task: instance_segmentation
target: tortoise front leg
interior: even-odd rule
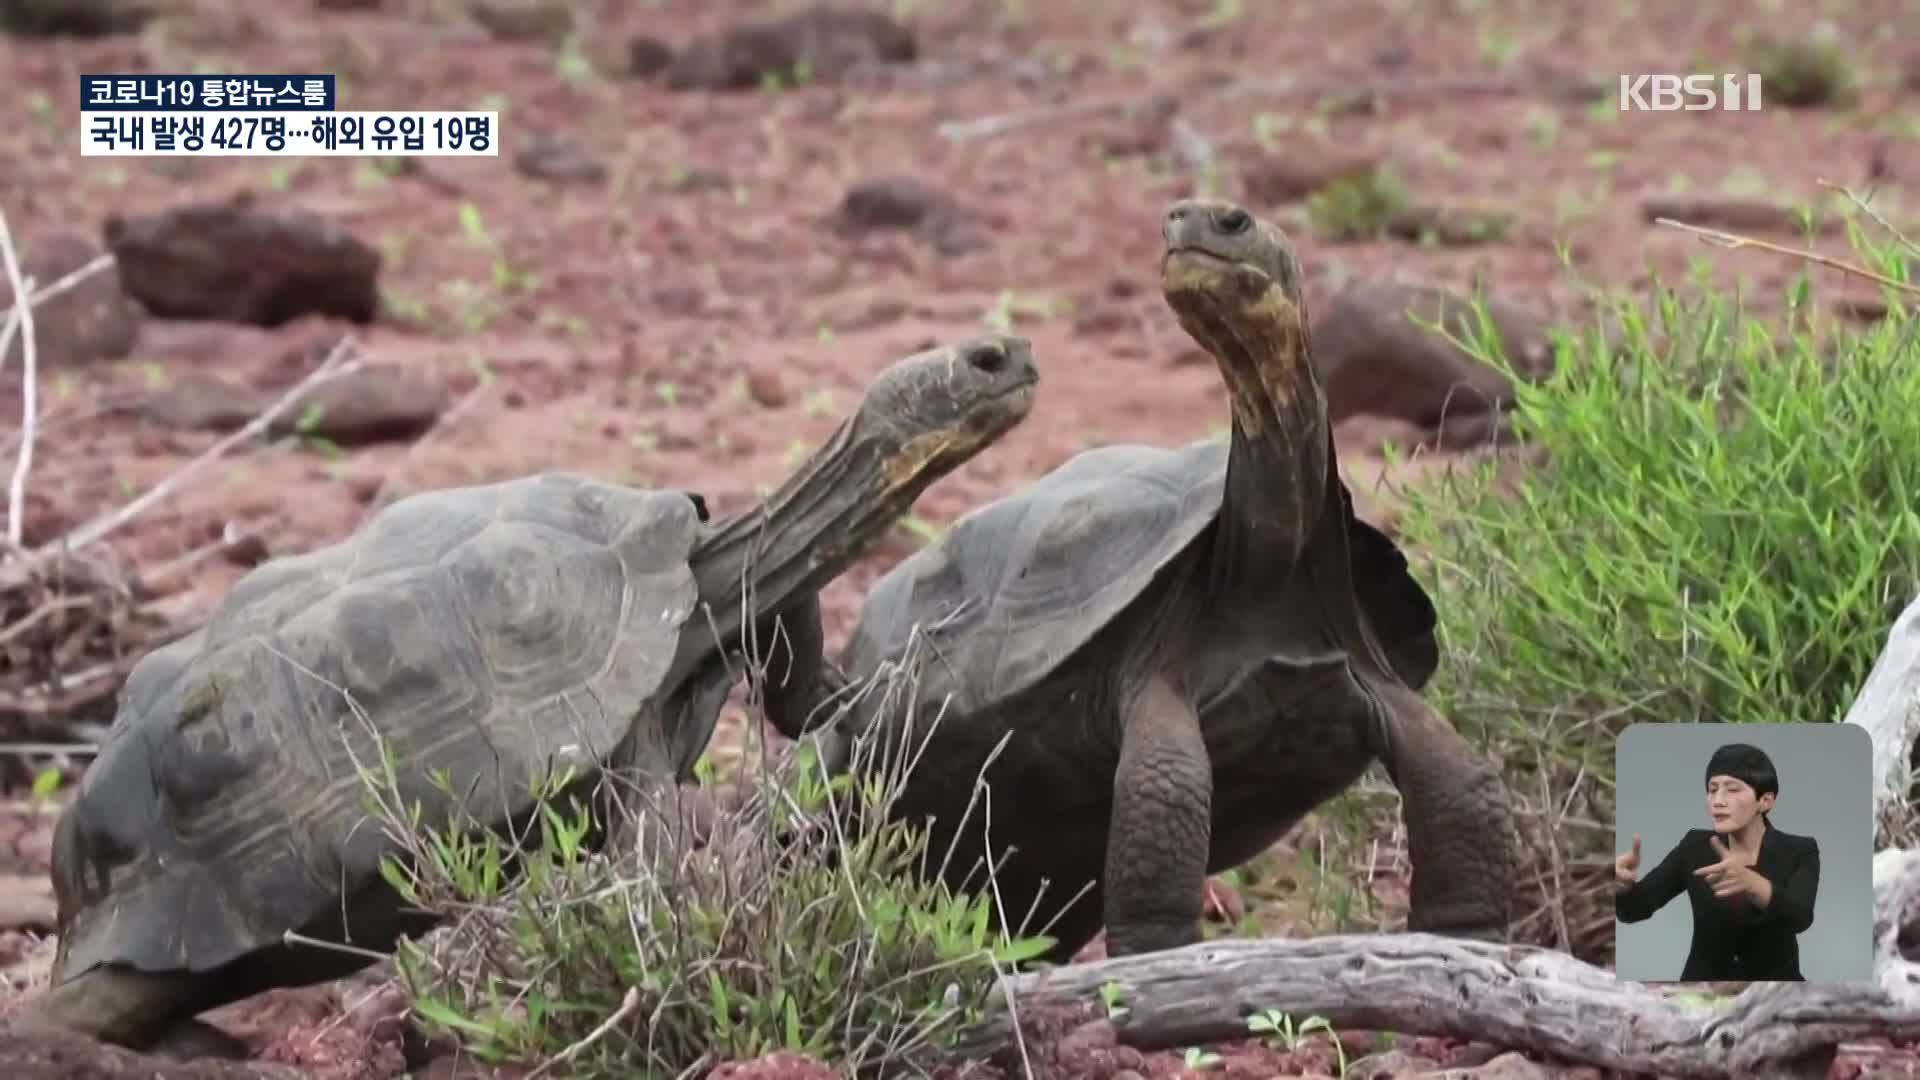
[[[1377,751],[1402,798],[1413,872],[1408,929],[1495,942],[1507,941],[1514,874],[1506,788],[1497,767],[1482,756],[1416,692],[1389,680],[1377,680],[1370,685],[1386,715],[1374,734],[1386,742]]]
[[[18,1033],[76,1034],[137,1050],[147,1050],[166,1037],[192,1024],[192,1018],[215,1000],[213,981],[209,975],[185,973],[152,974],[116,967],[100,967],[55,985],[29,998],[11,1020],[9,1028]]]
[[[1118,956],[1162,950],[1200,942],[1211,820],[1212,768],[1193,705],[1164,678],[1155,677],[1125,706],[1120,761],[1114,777],[1113,804],[1103,884],[1107,955]]]

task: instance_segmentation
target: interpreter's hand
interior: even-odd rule
[[[1706,878],[1716,897],[1726,899],[1755,895],[1763,888],[1763,877],[1752,868],[1750,857],[1733,851],[1718,836],[1710,837],[1710,843],[1720,860],[1694,871],[1696,875]]]
[[[1641,836],[1637,833],[1632,836],[1631,847],[1629,851],[1616,857],[1614,865],[1616,881],[1621,886],[1630,885],[1634,882],[1641,852]]]

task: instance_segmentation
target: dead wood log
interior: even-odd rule
[[[1334,935],[1308,940],[1240,939],[1016,975],[1003,980],[988,1016],[959,1040],[957,1058],[996,1057],[1023,1034],[1029,1017],[1114,1006],[1108,1020],[1119,1043],[1146,1050],[1249,1037],[1247,1018],[1267,1010],[1325,1018],[1337,1028],[1375,1029],[1478,1040],[1629,1072],[1711,1080],[1740,1076],[1823,1076],[1840,1043],[1863,1039],[1920,1040],[1920,967],[1902,954],[1901,937],[1920,923],[1920,852],[1884,846],[1873,859],[1875,968],[1871,980],[1852,984],[1756,983],[1716,1008],[1676,998],[1551,949],[1460,941],[1429,934]],[[1920,726],[1920,596],[1897,618],[1845,721],[1866,728],[1873,740],[1874,806],[1884,845],[1887,823],[1907,817],[1911,749]]]
[[[1715,1009],[1674,998],[1557,951],[1530,946],[1501,946],[1410,933],[1337,935],[1305,940],[1235,939],[1015,976],[1004,987],[1022,1014],[1099,1004],[1105,995],[1117,1008],[1110,1020],[1119,1044],[1150,1050],[1250,1037],[1247,1018],[1271,1009],[1296,1017],[1324,1016],[1335,1028],[1385,1030],[1477,1040],[1631,1072],[1698,1078],[1789,1074],[1796,1060],[1827,1055],[1842,1041],[1873,1037],[1920,1039],[1920,1010],[1872,984],[1756,986]],[[973,1059],[993,1055],[1015,1036],[1011,1015],[1003,1009],[967,1035],[958,1051]]]
[[[1913,783],[1911,762],[1916,735],[1920,735],[1920,597],[1915,597],[1894,621],[1882,649],[1843,721],[1866,729],[1872,742],[1872,784],[1877,847],[1885,845],[1901,832],[1911,809],[1908,796]]]

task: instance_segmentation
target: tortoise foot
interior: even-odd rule
[[[1106,937],[1106,953],[1109,958],[1175,949],[1200,942],[1203,938],[1200,928],[1194,921],[1185,920],[1177,922],[1136,923],[1123,926],[1108,926]]]
[[[1430,933],[1445,937],[1503,945],[1509,942],[1508,926],[1505,919],[1496,916],[1490,917],[1482,904],[1465,902],[1436,913],[1432,908],[1409,915],[1408,930],[1412,932]]]
[[[205,978],[182,974],[151,974],[105,967],[97,968],[43,990],[24,1003],[12,1017],[9,1026],[14,1032],[78,1035],[136,1050],[145,1050],[169,1036],[201,1010],[207,987]]]
[[[1508,935],[1503,927],[1472,927],[1433,931],[1442,936],[1497,945],[1508,944]]]

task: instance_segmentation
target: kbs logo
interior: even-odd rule
[[[1718,109],[1729,111],[1759,111],[1762,106],[1761,76],[1756,73],[1743,76],[1729,74],[1720,76],[1663,74],[1624,75],[1619,76],[1619,110],[1624,111],[1705,111]]]

